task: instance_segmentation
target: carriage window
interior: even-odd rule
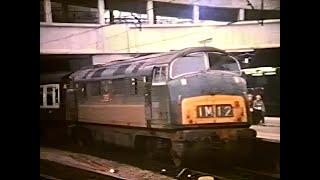
[[[60,99],[59,95],[59,92],[57,88],[54,88],[55,96],[55,104],[58,104],[59,102],[59,97]]]
[[[51,88],[47,88],[47,104],[48,106],[52,106],[53,104],[53,88],[49,87]]]
[[[160,67],[155,67],[153,73],[153,78],[152,85],[164,85],[166,83],[167,79],[167,66],[162,66]]]
[[[171,66],[171,78],[176,78],[182,75],[198,72],[202,71],[206,69],[204,53],[193,53],[184,57],[180,57],[173,61],[172,65]]]
[[[43,108],[59,108],[60,98],[59,88],[59,84],[49,84],[47,85],[41,85],[40,88],[40,107]]]
[[[234,59],[230,56],[225,54],[213,53],[208,53],[209,59],[210,70],[214,70],[231,71],[236,73],[240,73],[241,72],[240,67],[236,60]]]

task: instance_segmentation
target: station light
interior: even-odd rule
[[[263,76],[263,73],[252,73],[254,74],[250,74],[253,76]]]
[[[276,72],[267,72],[265,73],[263,74],[265,75],[276,75]]]
[[[247,75],[258,76],[269,75],[273,75],[277,74],[276,70],[280,67],[257,67],[259,68],[254,68],[242,69],[242,73],[243,72]]]
[[[275,70],[277,69],[273,67],[261,67],[257,69],[264,72],[276,71]]]
[[[245,52],[246,53],[253,52],[256,50],[252,49],[228,49],[225,51],[229,53],[236,52]]]

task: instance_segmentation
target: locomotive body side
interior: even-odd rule
[[[151,151],[164,146],[176,159],[180,159],[186,152],[190,152],[187,147],[195,148],[209,146],[224,147],[227,142],[236,142],[240,139],[253,139],[256,135],[254,130],[249,129],[247,101],[246,96],[246,81],[240,77],[241,73],[239,64],[236,59],[221,50],[208,47],[200,48],[190,48],[179,51],[147,56],[123,62],[114,62],[102,67],[80,71],[70,76],[74,79],[74,86],[77,90],[78,108],[77,126],[85,130],[87,135],[97,140],[133,148],[142,146],[147,148]]]

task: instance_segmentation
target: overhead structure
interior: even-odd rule
[[[163,2],[175,4],[184,4],[188,5],[192,4],[196,4],[200,6],[215,7],[233,8],[246,9],[251,9],[251,6],[248,4],[251,3],[253,7],[258,7],[255,9],[259,9],[261,5],[261,0],[248,0],[250,1],[244,0],[153,0],[159,2]],[[280,10],[280,0],[264,0],[264,9],[267,10]]]
[[[107,21],[113,23],[119,19],[123,23],[127,23],[131,15],[131,18],[150,24],[159,23],[164,23],[161,21],[157,23],[157,18],[162,19],[163,17],[185,19],[195,23],[206,20],[225,21],[236,21],[264,19],[280,19],[280,0],[93,0],[89,1],[65,0],[41,0],[43,8],[42,16],[45,16],[44,21],[48,23],[57,21],[65,23],[76,22],[82,23],[84,21],[74,20],[77,18],[87,18],[91,19],[92,23],[104,24]],[[118,16],[114,15],[114,11],[120,12]],[[138,16],[131,14],[135,12]],[[106,14],[111,14],[107,17],[106,19]],[[90,23],[90,20],[85,21]]]

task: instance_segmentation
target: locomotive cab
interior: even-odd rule
[[[247,104],[245,95],[247,90],[246,87],[246,81],[241,77],[241,72],[239,62],[233,57],[224,52],[206,51],[202,52],[191,52],[182,56],[178,56],[167,65],[161,65],[154,68],[152,79],[152,111],[153,121],[157,118],[164,119],[173,126],[182,126],[210,124],[215,125],[228,124],[232,124],[248,126]],[[162,98],[156,102],[156,95]]]

